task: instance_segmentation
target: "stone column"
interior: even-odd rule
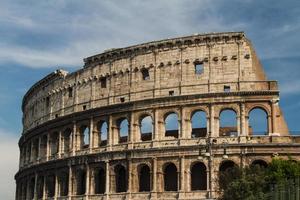
[[[42,194],[43,198],[42,197],[43,200],[47,198],[47,190],[46,186],[47,176],[45,173],[43,181],[43,196]]]
[[[159,115],[158,110],[155,109],[153,112],[154,114],[154,120],[153,118],[154,124],[154,133],[153,135],[154,141],[159,141],[161,137],[160,136],[161,132],[160,134],[160,128]]]
[[[209,109],[209,130],[208,134],[209,133],[211,137],[218,137],[219,133],[219,130],[216,128],[219,126],[216,126],[215,113],[214,105],[212,104],[210,104]]]
[[[153,178],[152,187],[152,192],[157,192],[157,158],[153,158],[152,161],[152,180]]]
[[[105,188],[105,193],[107,197],[108,200],[108,196],[110,192],[110,179],[109,181],[110,177],[110,173],[109,168],[110,168],[109,163],[109,161],[105,161],[106,169],[106,174],[105,172],[106,177]]]
[[[132,166],[132,159],[130,158],[126,159],[129,161],[127,161],[128,165],[128,188],[127,192],[129,193],[129,199],[131,199],[131,194],[133,189],[132,186],[133,179]]]
[[[39,174],[35,173],[35,178],[34,191],[34,195],[33,199],[36,199],[34,200],[38,199],[37,188],[38,184],[37,183],[38,179],[38,175]]]
[[[64,145],[62,143],[62,130],[60,130],[58,134],[58,138],[59,136],[58,141],[58,158],[61,158],[63,150],[64,149],[62,149]]]
[[[178,125],[179,123],[179,136],[178,138],[182,139],[186,138],[186,133],[185,129],[186,131],[185,127],[186,123],[185,122],[185,115],[183,107],[180,107],[179,114]]]
[[[185,191],[185,159],[183,155],[181,158],[180,156],[180,190],[181,192]]]
[[[275,100],[271,100],[271,113],[272,111],[271,116],[271,120],[272,134],[276,134],[277,133],[276,118],[277,113],[276,112],[276,105],[277,101]]]
[[[54,199],[58,199],[57,198],[59,195],[59,184],[58,177],[58,173],[55,173],[55,186]]]
[[[135,113],[131,112],[129,124],[129,141],[127,142],[132,143],[136,142],[135,141],[136,133],[136,127],[134,114]]]
[[[113,121],[113,119],[111,115],[109,117],[108,124],[108,128],[109,130],[107,136],[107,145],[110,150],[111,148],[111,147],[113,144],[113,136],[114,132]]]
[[[245,105],[246,104],[242,103],[240,105],[240,134],[241,136],[245,136],[247,135],[246,128],[246,118],[245,109]]]
[[[42,137],[39,137],[38,140],[38,149],[37,160],[40,161],[41,157],[41,149]]]
[[[46,154],[46,161],[48,161],[50,156],[50,135],[48,132],[47,137],[47,141]]]
[[[85,195],[89,195],[90,193],[90,167],[88,163],[86,163],[86,188]]]
[[[94,143],[93,140],[93,126],[94,128],[93,121],[93,117],[91,117],[90,120],[89,135],[89,152],[91,153],[93,149],[94,144],[92,143]]]
[[[69,175],[68,180],[69,178],[68,183],[68,196],[70,200],[72,195],[73,190],[72,185],[73,187],[72,183],[73,185],[73,178],[72,167],[73,166],[69,165]]]
[[[75,156],[76,151],[77,141],[76,137],[77,133],[75,132],[77,132],[76,121],[73,121],[73,126],[72,137],[71,135],[72,139],[72,156]]]

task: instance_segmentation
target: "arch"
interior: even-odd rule
[[[68,194],[69,187],[68,189],[69,183],[69,174],[67,171],[65,172],[60,173],[59,180],[59,186],[60,190],[59,188],[60,194],[58,195],[63,196],[67,196]]]
[[[179,130],[179,126],[178,117],[177,113],[173,112],[171,112],[166,114],[164,119],[165,127],[165,135],[166,137],[171,136],[177,138],[178,138]]]
[[[219,167],[219,185],[220,189],[223,189],[228,187],[228,182],[229,182],[239,176],[240,172],[240,170],[238,170],[238,166],[232,161],[230,160],[226,160],[222,162]]]
[[[255,107],[251,109],[249,113],[249,125],[248,129],[249,135],[267,135],[268,133],[269,126],[268,121],[268,116],[267,111],[263,108],[259,107]]]
[[[195,162],[191,167],[191,175],[190,173],[191,179],[191,190],[207,190],[207,176],[206,167],[204,163],[200,162]]]
[[[128,141],[129,131],[129,123],[127,119],[128,118],[120,118],[118,121],[117,126],[118,124],[119,136],[119,143],[124,143]]]
[[[34,193],[35,179],[36,178],[32,177],[29,182],[29,199],[33,199],[34,197]]]
[[[40,175],[38,176],[37,185],[37,198],[40,199],[43,197],[44,180],[44,176]]]
[[[151,175],[149,166],[145,164],[143,164],[139,166],[139,177],[138,175],[139,181],[139,192],[143,192],[150,191],[151,185]]]
[[[57,154],[58,153],[59,143],[58,145],[59,141],[59,136],[58,132],[55,132],[51,134],[50,139],[50,151],[52,156]]]
[[[121,165],[117,165],[117,167],[116,165],[114,169],[115,175],[115,182],[116,186],[115,184],[116,191],[117,193],[122,192],[127,192],[128,188],[128,181],[127,183],[128,177],[125,167]]]
[[[225,172],[235,167],[237,167],[237,165],[233,162],[235,161],[227,160],[225,161],[224,161],[220,164],[219,168],[219,172]]]
[[[72,130],[69,128],[68,128],[64,130],[62,137],[63,143],[63,147],[64,153],[68,153],[69,152],[71,148],[70,149],[71,140],[71,136]]]
[[[219,135],[222,136],[236,136],[238,135],[237,124],[237,116],[236,111],[230,108],[226,108],[226,109],[221,110],[219,118]]]
[[[258,160],[254,160],[251,164],[250,166],[252,167],[255,166],[259,166],[261,168],[267,168],[268,167],[268,163],[265,161],[261,159],[256,159]]]
[[[99,140],[98,142],[100,143],[97,145],[102,146],[106,146],[107,144],[108,134],[109,130],[108,127],[108,123],[106,121],[102,120],[100,120],[97,125],[97,128],[99,135],[98,134]]]
[[[143,116],[140,121],[140,130],[141,136],[140,134],[141,140],[142,141],[147,141],[152,140],[153,124],[152,117],[148,115],[144,116]]]
[[[89,147],[90,143],[89,145],[90,141],[90,131],[88,126],[87,125],[83,125],[80,127],[81,143],[82,147],[85,148]]]
[[[47,140],[48,136],[47,135],[43,135],[41,141],[40,150],[40,154],[41,158],[45,159],[47,154]]]
[[[94,184],[95,190],[95,194],[103,194],[105,193],[106,183],[106,174],[104,169],[102,168],[97,168],[95,169]]]
[[[77,171],[76,182],[77,187],[76,194],[79,195],[84,195],[86,192],[86,170],[82,169],[78,169]]]
[[[33,160],[37,160],[39,156],[39,140],[37,139],[36,138],[33,142],[33,153],[32,151],[33,155]]]
[[[201,110],[196,110],[198,111],[193,112],[191,118],[192,133],[192,138],[205,137],[206,137],[207,133],[207,119],[206,112],[205,112]]]
[[[167,163],[166,165],[165,163],[164,172],[163,170],[164,176],[164,190],[167,191],[177,191],[178,189],[178,177],[177,168],[175,164],[171,163]]]
[[[53,174],[49,175],[48,175],[46,179],[46,185],[47,197],[54,197],[55,191],[55,175]]]

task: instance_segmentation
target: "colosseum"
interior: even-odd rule
[[[285,158],[291,156],[296,159],[300,158],[300,138],[290,135],[282,112],[279,106],[279,92],[277,82],[267,79],[259,60],[250,42],[243,32],[227,32],[223,33],[200,34],[151,42],[127,47],[107,50],[102,53],[84,59],[84,66],[77,71],[71,73],[61,70],[56,70],[33,85],[24,96],[22,104],[23,118],[23,130],[19,143],[20,153],[19,170],[15,176],[16,182],[16,200],[48,199],[63,200],[105,200],[130,199],[134,200],[147,199],[215,199],[219,195],[218,180],[219,173],[235,165],[243,166],[256,164],[266,166],[274,156]],[[256,121],[265,121],[267,129],[259,133],[255,132],[252,125]],[[263,114],[262,118],[251,117],[251,113],[257,110]],[[225,123],[230,119],[234,122],[229,125]]]

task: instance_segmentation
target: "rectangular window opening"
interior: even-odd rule
[[[73,90],[70,86],[68,89],[68,97],[72,97],[73,95]]]
[[[86,110],[87,106],[86,108],[86,105],[83,105],[82,109],[83,107],[83,110]]]
[[[169,91],[169,96],[174,96],[174,91],[172,90],[173,91]]]
[[[230,86],[226,85],[224,85],[224,92],[230,92]]]
[[[123,97],[121,97],[120,100],[120,102],[123,102],[121,103],[125,102],[125,98]]]
[[[106,88],[107,86],[106,82],[106,78],[101,78],[100,81],[101,88]]]
[[[195,66],[195,74],[199,75],[203,73],[204,70],[203,63],[196,63]]]

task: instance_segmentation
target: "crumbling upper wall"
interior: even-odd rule
[[[113,49],[104,53],[86,58],[84,68],[70,74],[60,71],[46,77],[33,86],[25,96],[23,102],[23,109],[24,117],[23,122],[25,131],[49,120],[75,112],[124,102],[171,96],[227,92],[273,90],[277,90],[277,84],[273,81],[267,81],[255,52],[250,43],[246,38],[243,32],[232,32],[230,33],[216,33],[183,37],[152,42],[119,49]],[[198,63],[202,69],[200,73],[196,72],[196,67]],[[148,77],[143,77],[143,71],[148,71]]]

